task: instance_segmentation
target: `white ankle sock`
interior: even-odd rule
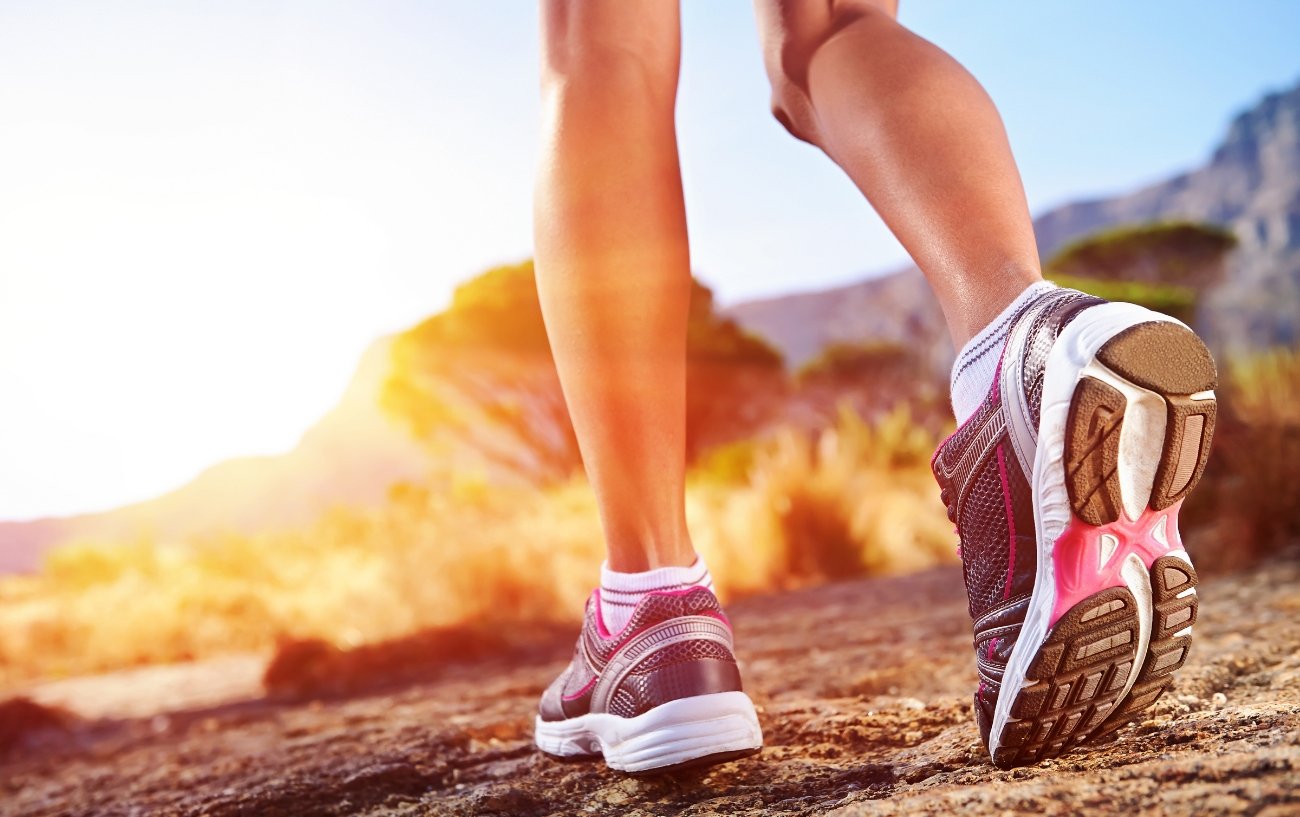
[[[627,623],[640,600],[651,591],[680,590],[695,586],[713,589],[712,579],[702,558],[698,557],[689,567],[673,566],[634,573],[622,573],[611,570],[606,562],[601,566],[600,615],[606,629],[617,634]]]
[[[1006,339],[1020,313],[1040,297],[1056,288],[1055,283],[1040,281],[1026,287],[1015,300],[961,349],[953,365],[950,386],[952,407],[959,426],[972,416],[988,394],[992,386]]]

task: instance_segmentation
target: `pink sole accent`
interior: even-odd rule
[[[1137,554],[1149,570],[1155,560],[1171,552],[1184,550],[1176,522],[1182,500],[1161,511],[1147,509],[1135,520],[1129,520],[1122,511],[1117,521],[1101,526],[1092,526],[1074,516],[1054,545],[1053,554],[1056,591],[1056,601],[1048,625],[1053,626],[1066,612],[1085,599],[1105,589],[1125,586],[1120,570],[1128,555]],[[1118,546],[1105,562],[1101,564],[1102,539],[1104,535],[1114,536]],[[1154,533],[1162,517],[1167,517],[1163,527],[1166,544],[1156,539]]]

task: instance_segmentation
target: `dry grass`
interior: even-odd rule
[[[1201,488],[1188,501],[1188,527],[1194,530],[1189,546],[1201,564],[1224,568],[1236,567],[1273,552],[1300,537],[1300,349],[1278,349],[1230,362],[1219,392],[1220,408],[1213,454]]]
[[[575,619],[594,580],[603,549],[594,499],[582,479],[545,489],[493,486],[469,473],[449,483],[395,486],[383,508],[370,512],[335,510],[302,531],[250,537],[220,537],[176,543],[86,543],[57,549],[38,576],[0,579],[0,684],[237,651],[268,650],[281,638],[317,638],[348,648],[468,621],[551,623]],[[844,407],[832,426],[814,435],[790,428],[713,450],[688,475],[688,513],[697,548],[707,557],[723,597],[801,586],[860,574],[904,572],[955,559],[955,541],[929,474],[928,459],[938,439],[898,410],[871,424]],[[1184,526],[1200,566],[1231,567],[1265,554],[1300,535],[1300,350],[1279,350],[1227,366],[1215,455],[1202,488],[1189,504]]]
[[[469,474],[449,485],[395,487],[383,509],[368,513],[335,510],[300,532],[250,537],[221,537],[181,543],[80,544],[55,550],[40,576],[0,581],[0,683],[200,657],[224,652],[269,649],[282,637],[320,638],[344,648],[398,637],[426,628],[476,620],[543,622],[574,619],[594,581],[603,550],[594,499],[581,479],[544,490],[492,487]],[[936,441],[899,411],[871,426],[846,409],[833,427],[813,436],[791,430],[717,451],[691,472],[688,503],[692,531],[725,597],[871,572],[900,572],[953,559],[954,541],[928,472],[928,457]]]
[[[915,570],[955,559],[956,538],[947,520],[929,469],[929,458],[938,440],[912,424],[906,411],[897,410],[872,426],[842,407],[836,425],[812,436],[786,429],[761,442],[746,442],[740,450],[724,449],[696,468],[688,493],[688,509],[697,547],[706,555],[723,591],[737,594],[812,584],[867,573],[894,573]],[[738,486],[732,476],[739,467],[745,474]]]

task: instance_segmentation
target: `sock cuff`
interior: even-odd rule
[[[951,370],[950,390],[954,414],[959,424],[965,422],[977,409],[986,397],[996,375],[997,367],[1006,339],[1016,322],[1026,309],[1042,297],[1058,288],[1056,284],[1046,281],[1039,281],[1029,285],[996,317],[965,344],[958,353]]]
[[[621,601],[627,597],[639,597],[649,592],[678,590],[693,586],[712,587],[712,579],[702,558],[698,557],[690,566],[669,566],[641,572],[623,573],[611,570],[606,562],[602,564],[600,586],[602,596],[613,602]]]
[[[1015,320],[1024,309],[1043,295],[1058,288],[1056,284],[1049,281],[1039,281],[1029,285],[995,318],[966,343],[958,353],[951,371],[951,381],[956,382],[957,378],[968,368],[990,353],[1000,351],[999,341],[1007,336]]]

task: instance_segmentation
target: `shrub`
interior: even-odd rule
[[[1238,243],[1232,232],[1217,225],[1183,221],[1165,221],[1109,228],[1084,237],[1063,247],[1045,265],[1050,273],[1101,280],[1184,286],[1200,291],[1221,279],[1225,257]]]
[[[472,474],[455,480],[393,487],[383,508],[368,512],[334,510],[304,530],[263,535],[207,537],[182,543],[136,542],[123,547],[80,545],[55,550],[42,575],[0,580],[0,683],[158,662],[180,661],[232,651],[271,651],[277,643],[316,643],[319,654],[397,639],[432,628],[487,626],[523,628],[573,621],[595,581],[604,546],[593,496],[580,477],[541,490],[520,485],[483,490]],[[788,428],[716,451],[690,472],[687,501],[692,530],[725,596],[803,585],[865,573],[898,572],[952,560],[954,540],[929,475],[928,458],[935,436],[914,426],[904,410],[870,423],[844,408],[833,426],[816,434]]]
[[[1190,544],[1199,561],[1211,567],[1234,567],[1270,553],[1300,537],[1300,348],[1274,350],[1230,361],[1219,391],[1219,412],[1213,453],[1201,487],[1188,501],[1187,514]]]
[[[725,456],[727,467],[693,470],[688,500],[696,546],[708,557],[719,586],[734,594],[801,586],[863,574],[905,572],[952,560],[955,542],[927,466],[936,437],[913,424],[906,409],[899,409],[871,424],[843,405],[835,424],[823,431],[811,433],[786,428],[752,445],[745,455],[749,462],[748,474],[738,483],[727,478],[739,457]]]

